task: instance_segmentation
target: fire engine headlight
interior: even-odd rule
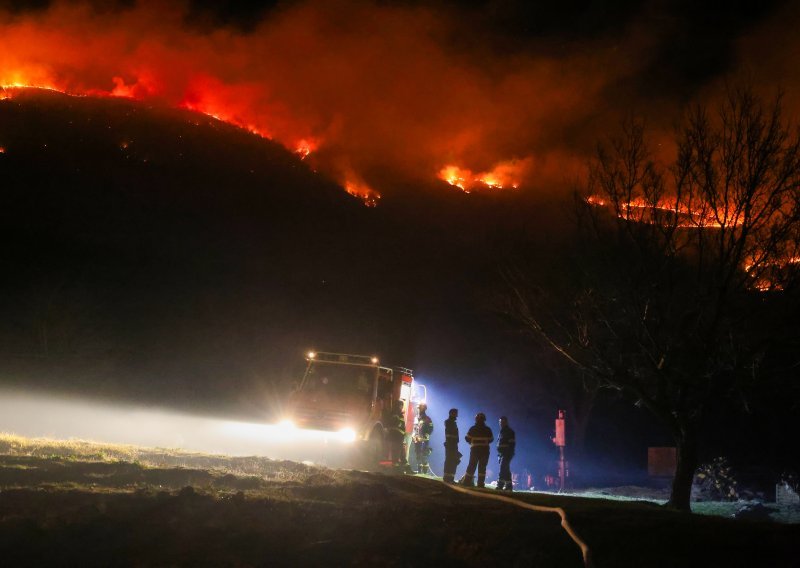
[[[337,433],[339,440],[346,443],[353,443],[356,439],[356,434],[354,430],[350,428],[344,428]]]

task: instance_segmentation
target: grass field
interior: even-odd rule
[[[582,566],[580,551],[561,528],[558,517],[454,492],[437,480],[324,468],[263,458],[231,458],[183,452],[71,441],[35,440],[0,434],[0,555],[5,565],[160,566],[166,565],[217,566],[419,566],[429,565],[500,566]],[[536,505],[564,507],[577,533],[589,546],[596,566],[799,566],[795,543],[800,541],[800,526],[750,522],[670,512],[652,503],[575,497],[536,493],[517,493],[514,498]]]

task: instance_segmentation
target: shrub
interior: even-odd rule
[[[737,487],[738,483],[733,475],[732,468],[725,457],[718,457],[699,467],[694,476],[692,495],[695,500],[704,501],[734,501],[740,499]]]

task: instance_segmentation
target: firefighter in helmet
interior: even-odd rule
[[[392,461],[395,467],[402,468],[406,465],[406,454],[404,446],[405,438],[405,421],[403,409],[404,405],[403,400],[396,400],[393,406],[392,411],[386,420],[386,437],[389,447]]]
[[[510,469],[510,464],[515,452],[515,431],[509,427],[507,417],[503,416],[499,418],[500,431],[497,448],[498,458],[500,469],[499,478],[497,484],[497,490],[503,490],[512,491],[512,477]]]
[[[494,439],[492,431],[486,424],[486,417],[484,413],[480,412],[475,416],[475,423],[469,430],[465,438],[466,442],[470,445],[470,457],[466,472],[461,481],[462,485],[473,486],[476,467],[478,471],[477,487],[485,487],[486,470],[489,458],[490,450],[490,445]]]
[[[449,418],[444,422],[445,428],[445,440],[444,444],[445,450],[445,457],[443,479],[444,483],[454,483],[456,470],[461,460],[462,454],[458,451],[459,435],[457,423],[458,409],[452,408],[449,412]]]
[[[427,408],[427,404],[421,402],[418,406],[418,413],[415,419],[413,441],[417,466],[417,472],[421,474],[430,473],[430,469],[428,463],[428,458],[432,451],[430,447],[430,437],[433,430],[433,424],[431,418],[426,414]]]

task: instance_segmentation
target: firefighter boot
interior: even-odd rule
[[[474,476],[465,474],[463,478],[461,479],[460,484],[461,484],[468,487],[473,487],[474,485]]]
[[[451,484],[455,483],[454,475],[452,474],[444,474],[443,478],[443,482],[446,483]]]
[[[503,490],[504,488],[504,481],[502,480],[498,480],[496,487],[496,490]]]
[[[478,478],[477,483],[477,487],[481,488],[485,487],[485,475],[479,475]]]

